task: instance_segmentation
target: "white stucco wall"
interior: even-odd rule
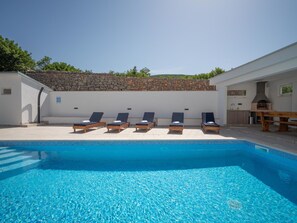
[[[37,117],[37,99],[40,87],[44,87],[45,89],[41,96],[41,115],[47,115],[49,110],[49,103],[48,94],[51,89],[19,72],[0,72],[0,125],[20,125],[25,124],[36,121]],[[2,95],[3,89],[11,89],[11,95]]]
[[[49,107],[49,100],[48,95],[50,90],[43,85],[40,84],[40,83],[33,80],[24,76],[22,76],[21,81],[21,88],[22,92],[21,94],[22,100],[21,108],[22,124],[37,122],[37,118],[38,98],[39,90],[43,87],[45,88],[42,92],[40,100],[40,108],[41,116],[45,116],[48,115]]]
[[[251,103],[254,98],[256,94],[256,82],[252,81],[254,82],[240,83],[242,84],[233,85],[228,87],[228,90],[246,90],[246,96],[227,96],[227,109],[231,109],[246,110],[250,110],[251,108]],[[238,104],[242,103],[241,104],[241,105]]]
[[[124,92],[50,92],[50,109],[49,116],[54,117],[89,117],[93,111],[100,111],[104,112],[104,119],[108,121],[113,120],[119,112],[129,112],[129,118],[132,124],[139,120],[145,111],[151,111],[155,112],[155,117],[158,118],[159,125],[165,125],[169,123],[171,118],[172,112],[185,112],[185,125],[200,125],[201,113],[207,111],[214,112],[216,117],[218,117],[217,105],[218,95],[216,91],[163,91],[159,92],[151,91],[144,92],[134,91]],[[73,121],[73,119],[62,118],[61,122],[67,123]],[[56,98],[61,96],[61,103],[56,103]],[[48,121],[48,116],[43,118]],[[126,109],[131,108],[131,110]],[[187,108],[190,110],[185,110]]]
[[[0,125],[20,125],[21,123],[21,80],[20,76],[16,73],[10,72],[1,72],[0,75]],[[10,88],[11,90],[11,95],[2,95],[3,89],[8,89]]]
[[[226,124],[227,120],[227,87],[222,85],[218,85],[220,86],[216,86],[218,94],[218,102],[217,107],[218,111],[218,115],[221,124]]]
[[[270,88],[269,95],[269,99],[270,97],[273,105],[273,110],[280,111],[288,111],[297,112],[297,70],[296,72],[291,78],[287,78],[279,80],[269,82],[269,90]],[[280,86],[286,84],[290,84],[292,83],[293,85],[293,94],[289,95],[280,95]]]

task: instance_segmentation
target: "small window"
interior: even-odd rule
[[[2,95],[11,95],[11,91],[12,92],[10,88],[8,89],[9,88],[6,89],[2,89]]]
[[[246,90],[228,90],[227,92],[227,96],[246,96]]]
[[[291,84],[284,84],[286,85],[281,85],[280,88],[280,95],[291,95],[293,91],[293,85]]]

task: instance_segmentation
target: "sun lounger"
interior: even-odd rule
[[[74,123],[73,125],[73,129],[75,133],[77,129],[83,130],[85,133],[88,129],[101,126],[105,126],[106,124],[106,122],[101,122],[102,116],[103,116],[103,112],[93,112],[89,120],[86,120],[80,123]]]
[[[143,129],[148,130],[155,126],[154,119],[154,117],[155,113],[153,112],[145,112],[143,116],[143,118],[141,122],[136,123],[136,126],[135,124],[136,131],[139,129]]]
[[[119,132],[124,129],[129,127],[130,123],[129,124],[128,119],[129,113],[118,113],[118,115],[116,119],[116,120],[111,123],[109,123],[107,124],[107,128],[108,132],[111,130],[118,130],[118,132]]]
[[[171,122],[172,121],[170,125],[169,126],[169,131],[173,131],[180,132],[182,133],[184,128],[184,113],[180,112],[175,112],[172,114],[172,118]]]
[[[220,130],[220,125],[219,125],[215,122],[214,113],[212,112],[203,112],[202,115],[202,119],[201,128],[202,128],[204,132],[211,131],[216,131],[218,134]]]

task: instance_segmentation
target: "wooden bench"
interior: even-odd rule
[[[274,111],[276,112],[257,112],[257,115],[258,117],[259,115],[262,126],[262,131],[269,131],[270,124],[277,123],[279,123],[279,130],[277,131],[284,132],[288,131],[288,126],[297,126],[297,121],[289,121],[289,118],[297,118],[297,112],[278,112]],[[265,117],[271,117],[269,118],[279,117],[279,120],[274,120],[268,119],[270,120],[265,119]]]

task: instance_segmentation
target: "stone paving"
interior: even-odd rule
[[[256,125],[257,126],[229,127],[223,127],[219,134],[211,133],[204,134],[200,128],[196,127],[186,127],[183,132],[183,134],[168,133],[168,128],[164,127],[156,127],[147,132],[142,131],[136,132],[134,127],[130,127],[120,132],[121,133],[113,132],[107,132],[106,128],[91,129],[85,133],[81,131],[74,133],[71,126],[62,126],[49,125],[45,126],[15,127],[0,127],[0,140],[211,140],[234,139],[241,139],[246,140],[264,145],[291,153],[297,154],[297,129],[290,129],[290,131],[285,133],[281,133],[274,129],[270,132],[262,132],[260,126]]]

